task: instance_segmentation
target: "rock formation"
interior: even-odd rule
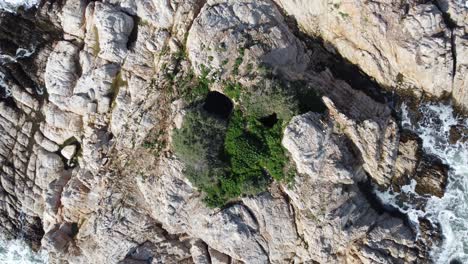
[[[41,2],[37,8],[12,14],[0,13],[0,232],[16,238],[21,232],[33,247],[47,251],[51,263],[428,263],[431,245],[439,243],[436,226],[417,228],[404,216],[384,207],[371,190],[405,186],[412,179],[417,180],[417,193],[442,196],[447,175],[446,167],[426,161],[417,138],[408,137],[399,127],[394,107],[373,96],[367,89],[387,89],[434,97],[451,95],[460,106],[468,108],[467,73],[466,10],[460,11],[455,0],[424,4],[389,1],[366,3],[358,1],[348,2],[271,0],[143,0],[105,1],[66,0]],[[282,142],[297,171],[292,182],[273,182],[266,193],[235,199],[222,208],[209,208],[203,201],[203,194],[184,176],[184,165],[173,151],[171,135],[180,124],[184,111],[182,82],[187,75],[202,76],[208,68],[213,81],[209,89],[222,91],[221,83],[233,77],[246,86],[253,84],[252,71],[266,67],[271,74],[292,82],[301,82],[321,95],[327,110],[323,113],[308,112],[294,117],[285,128]],[[365,74],[354,68],[352,72],[374,87],[363,87],[342,79],[329,65],[337,61],[346,64],[337,54],[359,67]],[[143,147],[149,138],[156,143],[150,149]]]
[[[274,0],[289,15],[295,18],[300,28],[312,36],[323,39],[329,49],[339,54],[357,66],[383,86],[389,89],[412,94],[418,97],[425,95],[432,97],[450,96],[461,106],[466,109],[468,105],[468,99],[466,95],[466,43],[467,25],[466,8],[461,1],[440,0],[427,2],[409,1],[386,1],[372,2],[356,0],[350,1],[298,0],[300,1]]]

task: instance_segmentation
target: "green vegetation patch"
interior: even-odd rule
[[[220,207],[230,200],[243,195],[253,195],[265,191],[272,179],[281,180],[285,178],[284,167],[288,160],[281,144],[283,126],[281,122],[276,123],[273,127],[267,127],[258,120],[252,116],[245,116],[241,110],[235,110],[229,120],[224,120],[207,112],[200,107],[187,113],[185,117],[183,127],[175,132],[173,139],[176,152],[186,165],[185,174],[194,185],[206,194],[205,201],[210,207]]]
[[[202,74],[196,78],[195,73],[191,72],[185,76],[182,80],[175,84],[182,93],[182,97],[188,102],[192,103],[197,102],[209,93],[210,89],[210,86],[213,82],[212,78],[209,77],[209,71],[206,67],[202,67]]]
[[[206,194],[205,201],[208,205],[214,207],[221,206],[227,201],[240,194],[240,189],[228,180],[228,165],[223,158],[223,143],[227,128],[227,121],[219,118],[204,111],[200,106],[195,109],[188,112],[184,118],[184,122],[182,128],[175,131],[173,138],[173,143],[177,154],[186,165],[184,173],[189,180],[198,188]]]
[[[261,187],[265,180],[265,176],[270,176],[277,180],[282,180],[284,176],[283,169],[287,159],[285,152],[281,144],[282,134],[282,122],[278,122],[271,127],[267,127],[254,117],[250,116],[245,117],[240,110],[236,110],[233,114],[231,118],[224,143],[225,151],[229,159],[231,167],[231,172],[236,179],[240,179],[244,182]]]
[[[294,176],[295,171],[281,143],[283,135],[284,128],[293,116],[305,112],[311,111],[323,112],[325,108],[319,96],[304,83],[283,83],[279,81],[267,81],[251,87],[244,87],[237,82],[230,80],[223,82],[223,90],[225,95],[235,102],[233,111],[228,118],[222,118],[205,110],[203,106],[203,99],[209,92],[213,80],[208,78],[208,72],[204,72],[201,76],[186,83],[187,87],[180,87],[190,107],[186,114],[181,128],[174,131],[173,140],[175,153],[185,164],[185,175],[197,188],[205,194],[204,200],[209,207],[221,207],[228,202],[241,196],[258,194],[265,191],[273,180],[289,182]]]

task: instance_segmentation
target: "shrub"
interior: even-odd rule
[[[182,128],[175,131],[173,138],[174,147],[177,154],[181,160],[185,163],[186,167],[184,172],[187,178],[198,188],[206,194],[205,202],[212,207],[221,206],[227,201],[239,195],[239,192],[234,192],[231,186],[226,183],[225,179],[228,172],[228,165],[222,160],[223,150],[223,143],[227,125],[227,121],[217,117],[208,113],[199,106],[186,114]]]
[[[245,93],[242,100],[243,102],[242,104],[248,114],[258,118],[264,117],[270,115],[274,113],[278,116],[278,118],[288,122],[293,116],[298,114],[299,112],[298,104],[293,95],[277,86],[274,86],[270,88],[258,88]]]
[[[319,95],[305,83],[295,82],[282,82],[274,79],[266,81],[257,86],[247,88],[234,81],[224,81],[224,93],[237,103],[235,108],[228,120],[223,119],[206,112],[201,106],[201,98],[208,93],[213,80],[208,78],[209,74],[205,73],[191,82],[186,82],[190,87],[184,88],[185,98],[190,104],[192,108],[186,115],[181,129],[175,131],[173,140],[176,153],[186,165],[185,173],[189,180],[201,191],[205,194],[204,200],[209,207],[219,207],[224,205],[229,201],[243,195],[254,195],[265,191],[272,180],[291,182],[295,174],[294,166],[290,162],[281,143],[284,125],[295,115],[304,112],[312,111],[321,112],[326,109]]]
[[[184,99],[189,102],[194,102],[198,100],[208,94],[210,90],[209,88],[213,81],[209,76],[209,70],[205,67],[202,66],[202,73],[199,77],[195,77],[192,71],[189,73],[176,84],[177,88],[181,91]]]
[[[262,123],[252,116],[244,117],[240,110],[234,112],[229,124],[224,144],[226,153],[229,158],[231,168],[231,172],[235,178],[238,178],[251,183],[258,183],[258,189],[262,189],[267,186],[262,186],[261,183],[265,183],[270,176],[277,180],[281,180],[284,178],[283,173],[283,169],[287,158],[285,155],[284,150],[281,144],[282,134],[282,122],[278,122],[271,128],[265,127]]]
[[[240,99],[241,94],[242,90],[242,87],[239,83],[230,81],[226,81],[225,84],[224,88],[224,92],[227,96],[236,101]]]
[[[185,173],[189,180],[206,195],[204,201],[211,207],[220,207],[230,200],[243,195],[253,195],[265,191],[272,178],[279,180],[285,179],[283,169],[287,159],[281,145],[282,131],[281,121],[271,128],[265,127],[262,123],[252,116],[246,116],[238,109],[232,114],[228,126],[226,121],[210,114],[199,107],[186,114],[182,129],[174,131],[174,146],[177,154],[186,165]]]
[[[198,108],[187,113],[184,119],[183,127],[175,132],[173,139],[176,150],[185,163],[194,165],[195,168],[202,168],[208,165],[211,165],[218,160],[219,154],[221,154],[225,131],[226,131],[226,121],[208,113],[199,107]]]

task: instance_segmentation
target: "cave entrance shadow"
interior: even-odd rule
[[[273,114],[260,118],[259,120],[265,127],[272,128],[278,122],[278,118],[276,113],[273,113]]]
[[[209,92],[205,100],[203,107],[206,112],[216,115],[222,118],[227,119],[230,115],[232,112],[234,106],[233,103],[228,97],[221,93],[215,91]]]

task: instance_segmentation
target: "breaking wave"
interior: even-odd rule
[[[375,192],[383,202],[396,208],[408,215],[409,220],[417,225],[419,217],[425,217],[435,224],[439,224],[442,230],[443,238],[442,244],[434,248],[431,253],[435,263],[468,263],[468,139],[468,119],[457,116],[451,105],[440,103],[426,103],[417,108],[421,116],[415,125],[411,120],[406,105],[402,105],[402,127],[416,132],[422,140],[424,152],[436,156],[449,166],[448,182],[443,198],[431,197],[427,202],[425,210],[419,210],[406,203],[401,204],[396,199],[399,194],[390,189],[385,192]],[[412,181],[409,185],[403,187],[401,192],[412,197],[418,196],[414,191],[416,182]]]
[[[38,5],[39,4],[39,0],[0,0],[0,9],[9,12],[13,13],[17,11],[19,7],[24,7],[22,8],[28,9]]]
[[[448,263],[453,260],[457,260],[461,263],[468,263],[468,140],[466,140],[466,129],[468,129],[468,119],[458,118],[455,114],[451,105],[437,104],[427,104],[420,108],[420,110],[423,116],[414,129],[422,139],[424,151],[437,156],[446,164],[450,167],[448,182],[444,196],[441,198],[434,197],[429,200],[426,209],[429,219],[437,221],[441,226],[444,239],[441,246],[433,250],[433,257],[437,263]],[[462,131],[461,138],[454,143],[451,139],[451,130],[455,127]]]
[[[5,264],[32,264],[47,263],[47,259],[45,255],[41,253],[37,253],[31,250],[29,246],[23,241],[19,239],[13,240],[8,240],[0,236],[0,263]]]

